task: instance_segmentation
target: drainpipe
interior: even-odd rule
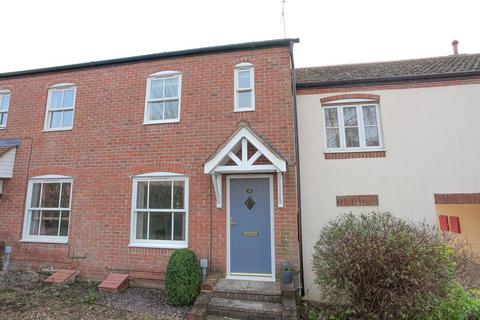
[[[290,51],[292,74],[292,89],[294,112],[294,122],[295,144],[296,165],[297,187],[297,219],[298,231],[299,253],[299,263],[300,283],[301,287],[300,290],[301,296],[305,296],[304,281],[303,251],[302,230],[301,207],[301,191],[300,162],[299,148],[298,127],[298,114],[297,110],[296,87],[296,75],[294,59],[293,50],[294,41],[290,42]]]

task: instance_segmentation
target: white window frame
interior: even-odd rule
[[[158,248],[166,248],[175,249],[188,247],[188,235],[189,213],[189,177],[181,174],[164,172],[155,172],[153,173],[148,173],[133,177],[132,194],[131,227],[130,236],[130,242],[129,247]],[[136,212],[138,209],[136,208],[138,191],[138,182],[157,182],[160,181],[172,181],[172,186],[174,181],[184,181],[184,209],[148,209],[145,211],[170,212],[185,212],[184,222],[185,220],[185,240],[181,241],[177,240],[156,240],[136,239],[137,223],[137,216]],[[173,218],[172,220],[172,233],[173,231]],[[173,194],[172,196],[172,202],[173,200]],[[147,199],[149,198],[147,194]]]
[[[71,206],[72,202],[73,181],[72,177],[63,176],[55,175],[48,175],[46,176],[42,176],[30,178],[28,183],[27,196],[26,201],[24,218],[23,235],[21,241],[24,242],[57,243],[65,244],[68,243],[68,236],[52,236],[30,235],[29,233],[31,222],[31,213],[30,215],[33,187],[34,183],[70,183],[70,196],[69,209],[69,221],[68,234],[70,233],[72,212]],[[46,210],[50,208],[39,208],[39,210]],[[53,208],[57,210],[60,208]]]
[[[383,151],[384,149],[382,127],[379,104],[376,102],[366,102],[351,104],[345,104],[339,105],[337,100],[336,103],[332,105],[326,105],[322,106],[322,119],[324,130],[324,140],[325,150],[330,153],[341,152]],[[343,112],[343,108],[348,108],[350,107],[356,107],[357,122],[359,130],[359,147],[346,147],[345,128]],[[379,139],[379,146],[366,146],[365,139],[365,128],[362,108],[366,106],[374,106],[376,111],[376,116]],[[328,142],[325,112],[326,109],[337,109],[340,143],[340,147],[336,148],[328,147]]]
[[[254,65],[250,63],[240,63],[235,66],[234,75],[234,112],[246,112],[255,110],[255,84]],[[238,86],[239,83],[238,78],[240,71],[246,71],[246,70],[250,71],[250,78],[251,88],[244,88],[240,89]],[[251,107],[247,108],[239,108],[239,92],[246,92],[251,90]]]
[[[3,111],[0,109],[0,122],[1,120],[3,115],[5,114],[7,115],[7,119],[4,125],[1,125],[1,121],[0,124],[0,130],[2,129],[6,129],[6,128],[8,121],[8,116],[10,107],[10,103],[11,95],[9,90],[0,90],[0,108],[1,108],[2,101],[5,95],[9,97],[9,104],[6,111]]]
[[[50,87],[49,86],[48,93],[44,127],[44,131],[64,131],[73,129],[75,111],[76,97],[76,85],[72,83],[61,83]],[[73,106],[71,107],[64,108],[50,109],[52,97],[53,92],[68,90],[69,89],[74,89]],[[50,117],[50,112],[57,112],[60,111],[72,111],[72,125],[68,127],[50,128],[51,124]],[[62,115],[62,123],[63,121],[63,113]]]
[[[162,71],[157,73],[149,75],[147,79],[146,91],[144,113],[144,125],[156,124],[169,123],[176,123],[180,122],[181,112],[182,80],[182,74],[177,71]],[[170,78],[174,78],[178,79],[178,118],[176,119],[150,120],[150,110],[148,106],[148,102],[153,102],[172,101],[177,99],[168,98],[154,99],[150,99],[150,92],[151,84],[152,80],[163,79],[168,79]]]

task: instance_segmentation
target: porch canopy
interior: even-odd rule
[[[278,207],[283,207],[283,172],[286,172],[286,161],[279,155],[259,136],[251,129],[247,123],[241,123],[238,128],[226,142],[226,143],[217,150],[204,165],[204,174],[211,174],[216,196],[217,208],[222,208],[222,174],[261,173],[277,173],[278,199]]]
[[[13,172],[16,154],[16,149],[21,143],[19,139],[0,139],[0,194],[2,193],[3,179],[8,179],[13,177]]]

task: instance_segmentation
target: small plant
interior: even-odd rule
[[[97,302],[100,297],[100,296],[99,292],[92,290],[88,292],[88,296],[83,300],[83,303],[88,304],[93,304]]]
[[[182,249],[175,251],[171,256],[167,268],[165,288],[166,292],[167,302],[172,305],[181,306],[192,305],[198,296],[202,278],[199,263],[195,254],[189,249]]]

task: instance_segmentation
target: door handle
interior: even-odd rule
[[[230,225],[233,226],[238,224],[234,221],[233,217],[230,217]]]

